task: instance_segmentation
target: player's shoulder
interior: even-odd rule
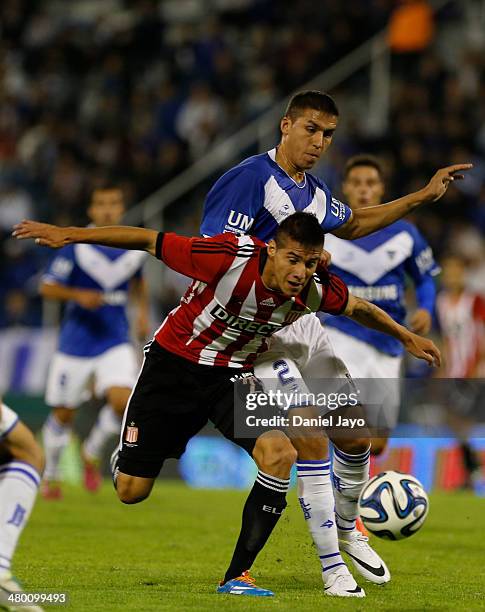
[[[73,259],[75,258],[75,254],[74,250],[75,244],[69,244],[64,246],[59,249],[54,250],[52,253],[52,259],[58,258]]]
[[[255,177],[264,180],[270,176],[275,169],[275,163],[271,155],[271,151],[247,157],[232,169],[235,170],[233,171],[250,173]]]
[[[219,180],[224,179],[233,178],[240,175],[251,176],[255,178],[261,178],[263,179],[271,174],[272,169],[271,160],[267,152],[248,157],[226,171]]]
[[[341,202],[336,198],[331,195],[331,190],[323,179],[313,174],[306,172],[306,178],[310,185],[320,188],[336,202]]]
[[[407,220],[402,219],[393,223],[386,228],[391,233],[398,234],[404,232],[408,233],[413,239],[419,238],[420,233],[416,225],[411,222]]]

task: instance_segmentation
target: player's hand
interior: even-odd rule
[[[83,289],[78,289],[75,295],[75,301],[82,307],[89,310],[95,310],[99,308],[104,305],[104,297],[102,291]]]
[[[431,315],[428,310],[422,308],[415,311],[410,320],[410,328],[414,333],[423,335],[427,335],[431,329],[432,319]]]
[[[464,175],[459,173],[463,171],[470,170],[473,166],[473,164],[456,164],[438,170],[426,186],[422,190],[425,201],[433,202],[439,200],[446,192],[451,182],[464,179]]]
[[[37,244],[54,248],[60,248],[68,244],[68,228],[63,228],[53,225],[27,220],[23,220],[14,226],[12,236],[19,240],[26,239],[34,239]]]
[[[427,361],[430,366],[440,367],[441,363],[441,353],[434,343],[430,340],[410,332],[403,342],[405,349],[411,354],[416,357]]]
[[[320,264],[321,264],[326,267],[329,267],[331,263],[331,253],[324,249],[323,248],[322,253],[320,260]]]

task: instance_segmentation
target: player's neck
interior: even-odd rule
[[[266,290],[282,293],[277,280],[272,262],[267,258],[264,267],[260,274],[262,283]]]
[[[284,148],[284,145],[280,144],[276,150],[275,162],[288,174],[288,176],[298,183],[302,183],[305,179],[305,172],[297,167],[290,161],[288,156]]]

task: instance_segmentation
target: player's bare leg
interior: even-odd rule
[[[218,589],[220,593],[243,595],[268,596],[274,595],[271,591],[257,587],[248,572],[260,550],[264,547],[286,506],[286,494],[289,486],[291,469],[296,459],[297,453],[288,438],[281,431],[270,431],[259,436],[253,450],[253,457],[259,469],[256,480],[244,506],[241,530],[230,565]]]
[[[41,493],[45,499],[54,500],[62,499],[62,494],[60,484],[59,464],[62,453],[69,443],[71,436],[72,426],[75,416],[75,409],[66,407],[56,407],[53,408],[42,429],[42,434],[46,463],[44,475],[44,480]]]
[[[37,606],[22,606],[18,607],[8,606],[5,598],[11,593],[18,592],[22,590],[19,584],[12,575],[10,568],[11,563],[19,538],[33,508],[44,465],[44,459],[43,454],[32,433],[18,418],[12,410],[0,402],[0,607],[5,606],[9,609],[36,612],[42,610]]]
[[[147,478],[130,475],[117,471],[115,486],[119,500],[126,504],[134,504],[139,503],[149,496],[153,487],[156,478]]]
[[[350,556],[354,566],[366,579],[377,584],[384,584],[390,580],[390,573],[385,563],[369,545],[368,540],[356,527],[356,520],[358,516],[358,498],[369,477],[370,453],[370,438],[369,431],[364,427],[359,429],[334,427],[326,429],[328,436],[334,446],[333,459],[333,483],[340,549],[344,551]],[[334,415],[339,415],[344,418],[365,419],[365,413],[362,406],[353,406],[336,410]]]
[[[320,427],[291,427],[286,431],[298,453],[297,468],[299,501],[322,566],[322,575],[327,595],[347,597],[365,597],[365,592],[356,583],[340,554],[334,507],[334,499],[330,474],[330,462],[328,456],[328,440]],[[289,417],[298,416],[305,418],[318,417],[319,411],[312,407],[291,409]]]
[[[123,414],[127,404],[131,391],[129,387],[110,387],[106,393],[106,398],[107,402],[100,411],[98,417],[89,434],[83,444],[81,453],[84,465],[84,484],[87,490],[94,492],[98,490],[101,484],[102,478],[99,468],[103,450],[107,442],[115,435],[119,435]]]

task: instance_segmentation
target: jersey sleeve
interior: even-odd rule
[[[436,289],[433,277],[440,273],[440,269],[434,258],[432,250],[424,238],[414,225],[409,228],[413,241],[413,247],[411,256],[407,260],[405,266],[406,272],[410,275],[414,282],[416,290],[417,303],[419,308],[423,308],[432,313],[434,310],[436,298]]]
[[[330,192],[326,189],[327,195],[327,206],[325,216],[321,224],[322,228],[328,233],[331,233],[338,229],[348,221],[352,216],[352,212],[349,206],[333,197],[332,197]]]
[[[209,192],[205,201],[200,230],[203,236],[212,236],[226,232],[230,232],[240,235],[248,234],[257,214],[264,202],[264,184],[262,178],[253,170],[243,166],[237,166],[227,172],[217,181]]]
[[[156,249],[156,256],[173,270],[193,279],[208,283],[218,278],[226,263],[237,252],[237,238],[230,234],[223,234],[208,238],[188,238],[172,233],[159,233]]]
[[[59,250],[51,260],[45,272],[42,276],[41,281],[47,283],[54,283],[69,286],[71,285],[72,273],[76,264],[75,261],[73,245],[69,245]]]
[[[349,293],[346,283],[337,275],[322,267],[319,271],[318,275],[322,283],[323,287],[322,300],[319,309],[319,311],[335,315],[340,315],[345,309],[348,303]]]

